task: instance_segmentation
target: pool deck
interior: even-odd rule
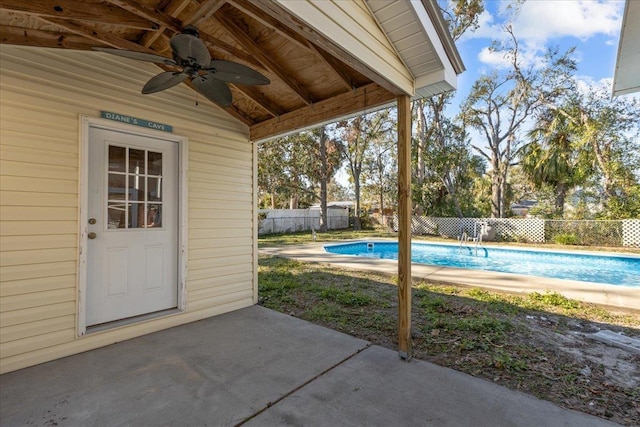
[[[483,288],[512,293],[549,292],[557,292],[571,299],[635,311],[640,311],[640,292],[638,288],[623,286],[538,277],[505,273],[412,263],[412,279],[435,281]],[[259,249],[259,254],[283,257],[301,261],[331,265],[342,268],[397,274],[397,261],[328,253],[323,249],[326,245],[357,242],[362,240],[316,243],[297,246],[268,247]],[[393,239],[369,239],[377,241],[393,242]]]

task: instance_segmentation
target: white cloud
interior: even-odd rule
[[[620,33],[622,15],[624,7],[624,0],[529,0],[524,2],[513,24],[514,32],[519,39],[542,43],[552,38],[573,37],[583,41],[595,35],[602,34],[616,38]],[[506,1],[500,1],[495,8],[495,16],[487,9],[481,14],[478,21],[479,27],[474,33],[468,32],[462,39],[480,38],[499,39],[504,37],[503,29],[512,11],[509,7],[510,3]]]
[[[514,31],[517,37],[530,43],[544,43],[551,38],[573,37],[584,41],[596,35],[602,34],[613,37],[617,36],[620,31],[624,0],[530,0],[524,3],[513,24]]]
[[[595,89],[603,91],[610,92],[611,90],[613,79],[608,77],[598,80],[593,79],[592,77],[584,75],[578,75],[574,77],[576,84],[578,92],[585,94],[591,90]]]
[[[543,53],[549,40],[570,37],[584,41],[596,35],[606,35],[616,38],[620,30],[624,1],[613,0],[527,0],[522,6],[513,24],[513,30],[520,43],[520,55],[523,65],[532,64],[540,66]],[[480,17],[478,30],[464,38],[487,38],[495,40],[504,40],[508,35],[502,30],[505,23],[505,16],[509,13],[508,2],[500,2],[495,9],[495,16],[486,10]],[[503,67],[508,64],[500,54],[492,53],[485,49],[478,54],[479,61],[492,67]],[[579,54],[574,54],[574,59],[578,59]],[[612,39],[608,45],[615,44]]]
[[[478,29],[473,32],[468,31],[462,36],[461,41],[477,38],[497,39],[502,38],[504,34],[501,23],[497,23],[491,13],[486,10],[478,17]]]
[[[532,67],[538,69],[543,67],[546,63],[542,52],[545,51],[538,46],[533,47],[526,45],[524,46],[520,46],[518,57],[518,62],[521,67]],[[485,47],[478,53],[478,60],[482,63],[497,69],[507,69],[511,68],[511,57],[500,51],[492,51],[489,47]]]
[[[478,56],[479,61],[487,65],[497,68],[508,68],[510,65],[509,59],[505,57],[504,53],[500,52],[491,51],[488,47],[484,47],[480,52]]]
[[[615,36],[620,32],[622,11],[624,6],[624,1],[595,1],[591,0],[565,1],[532,0],[525,2],[513,25],[517,36],[521,38],[543,42],[551,38],[566,37],[575,37],[583,41],[597,34],[603,34],[611,36]]]

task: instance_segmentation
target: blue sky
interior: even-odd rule
[[[576,46],[574,57],[577,61],[576,77],[583,87],[598,85],[612,85],[615,63],[624,7],[624,0],[526,0],[513,23],[514,33],[518,39],[523,56],[529,61],[534,61],[544,55],[547,46],[559,46],[561,52]],[[503,58],[500,54],[490,53],[488,48],[493,40],[500,40],[506,36],[503,30],[504,25],[509,21],[508,6],[515,2],[507,0],[486,0],[485,11],[480,18],[480,26],[475,32],[466,34],[456,44],[465,65],[466,71],[458,77],[458,89],[451,105],[448,109],[450,115],[457,114],[460,105],[469,93],[471,87],[477,78],[483,74],[505,66]],[[336,176],[337,182],[348,187],[348,179],[344,166]],[[471,136],[478,145],[485,145],[473,130]]]
[[[519,41],[523,55],[528,61],[534,61],[545,53],[546,46],[559,46],[562,52],[575,45],[576,49],[574,57],[578,62],[577,78],[586,85],[605,84],[612,81],[624,6],[624,0],[528,0],[522,6],[513,23],[514,33]],[[492,40],[500,40],[506,36],[502,29],[508,20],[508,6],[512,1],[490,0],[486,2],[485,11],[480,18],[480,27],[473,33],[468,33],[456,43],[466,68],[465,72],[458,77],[458,91],[452,107],[456,108],[468,93],[474,81],[482,74],[504,66],[501,55],[489,52],[488,48]]]

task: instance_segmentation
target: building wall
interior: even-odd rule
[[[140,90],[146,81],[161,70],[151,64],[110,56],[102,53],[5,46],[0,51],[1,114],[0,201],[0,372],[6,372],[254,304],[255,296],[255,260],[253,194],[254,149],[248,141],[248,128],[199,96],[197,107],[195,93],[183,85],[152,95],[141,95]],[[99,117],[101,109],[172,125],[174,134],[188,137],[188,264],[186,293],[187,307],[184,312],[119,328],[77,337],[78,298],[78,263],[80,143],[79,116]]]

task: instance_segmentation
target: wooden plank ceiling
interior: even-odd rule
[[[391,102],[401,93],[383,78],[363,65],[355,58],[270,0],[0,0],[0,34],[2,43],[53,48],[89,50],[95,45],[133,50],[171,57],[169,39],[188,25],[196,26],[213,59],[234,61],[255,69],[269,78],[271,83],[265,86],[230,85],[233,97],[232,106],[223,108],[232,116],[249,126],[252,140],[259,140]]]

